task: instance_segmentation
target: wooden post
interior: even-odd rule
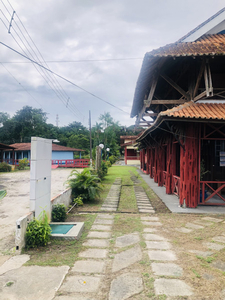
[[[96,149],[96,161],[95,168],[97,171],[100,170],[101,166],[101,147],[97,146]]]

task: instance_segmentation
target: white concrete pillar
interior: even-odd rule
[[[31,137],[31,152],[30,175],[30,211],[35,211],[35,217],[38,218],[41,212],[45,210],[50,221],[51,215],[51,208],[50,204],[51,196],[51,167],[52,145],[52,140],[35,137]]]

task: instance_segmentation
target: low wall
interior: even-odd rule
[[[29,212],[28,214],[20,218],[16,221],[16,233],[15,237],[16,253],[19,254],[20,254],[22,249],[25,245],[25,235],[27,226],[29,222],[33,220],[34,216],[34,212]],[[71,196],[72,189],[70,188],[67,189],[55,197],[51,199],[51,209],[52,211],[52,206],[58,204],[63,204],[68,208],[72,201]]]

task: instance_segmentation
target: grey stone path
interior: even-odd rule
[[[104,289],[104,283],[105,273],[109,263],[108,260],[108,253],[109,241],[111,234],[112,227],[114,220],[114,216],[109,214],[98,214],[96,219],[92,226],[85,242],[82,245],[88,248],[78,254],[80,260],[75,261],[74,267],[70,271],[67,276],[59,290],[59,292],[64,296],[59,296],[55,298],[55,300],[59,299],[61,300],[66,299],[89,300],[94,300],[96,294],[101,297],[101,289],[105,290]]]
[[[154,214],[155,212],[155,211],[152,206],[148,197],[143,188],[144,187],[138,186],[134,186],[135,196],[136,197],[137,205],[139,213],[143,213]]]
[[[190,296],[193,294],[193,290],[183,280],[177,279],[182,275],[183,271],[181,267],[175,263],[177,259],[175,253],[171,250],[172,246],[165,238],[158,234],[161,223],[159,221],[158,217],[153,217],[150,216],[146,217],[141,217],[142,222],[146,227],[144,232],[150,232],[143,234],[148,251],[148,255],[151,263],[152,270],[155,276],[154,287],[156,295],[165,295],[170,297],[177,296]],[[167,278],[159,278],[163,276],[171,277],[171,279]],[[152,234],[151,229],[155,229],[154,230]],[[148,227],[150,230],[145,231]]]
[[[119,204],[121,188],[121,178],[116,178],[116,179],[112,186],[111,187],[109,192],[102,206],[101,205],[101,210],[103,211],[112,212],[116,212]]]

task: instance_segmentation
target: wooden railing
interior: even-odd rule
[[[199,204],[208,205],[225,205],[225,196],[222,196],[221,193],[224,188],[225,190],[225,181],[200,181],[200,188],[201,186],[200,195]],[[215,198],[214,197],[213,202],[207,202],[215,196],[218,196],[224,203],[218,202],[217,203]],[[213,188],[212,185],[217,185],[217,189]]]
[[[89,167],[89,163],[90,163],[89,159],[74,159],[72,160],[52,160],[52,165],[57,165],[58,167],[71,168],[85,168]]]
[[[140,157],[138,156],[127,156],[126,159],[129,160],[140,160]]]
[[[163,186],[166,187],[166,181],[167,171],[163,171]]]
[[[89,159],[73,159],[71,160],[52,160],[52,165],[57,165],[58,167],[73,168],[85,168],[89,167]],[[4,159],[3,161],[7,163],[12,165],[13,163],[13,159]],[[19,162],[19,160],[14,160],[14,165],[18,166]],[[30,160],[29,163],[28,165],[30,165]]]
[[[180,177],[173,175],[173,194],[177,195],[178,197],[180,193]]]

